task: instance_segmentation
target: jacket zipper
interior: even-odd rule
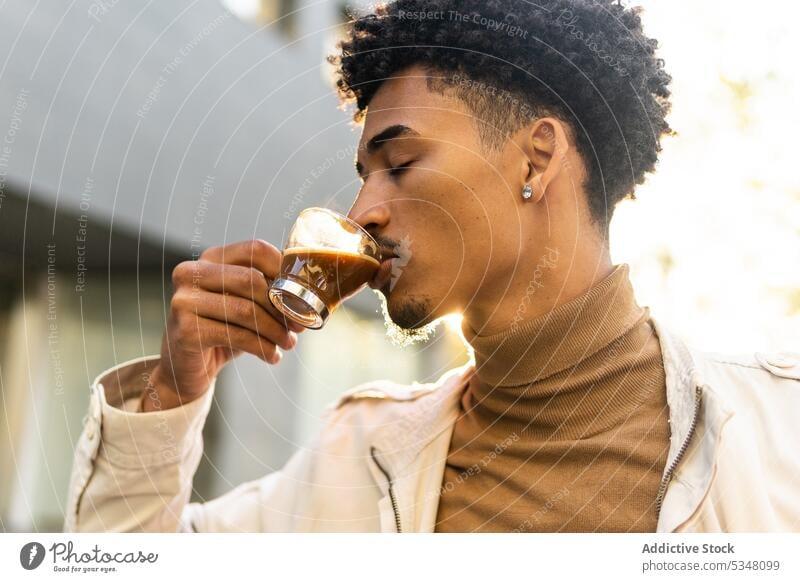
[[[673,462],[670,465],[659,487],[656,499],[656,509],[657,515],[659,517],[663,500],[672,475],[687,449],[695,431],[699,415],[700,403],[702,395],[701,387],[696,386],[695,391],[694,406],[692,422],[687,435]]]
[[[388,483],[388,491],[391,503],[393,509],[397,533],[402,533],[401,522],[398,508],[393,489],[393,480],[389,474],[380,463],[375,456],[375,447],[371,446],[370,452],[372,459],[386,478]]]

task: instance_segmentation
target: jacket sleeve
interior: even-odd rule
[[[146,377],[158,360],[158,356],[150,356],[128,361],[101,374],[90,387],[89,407],[75,450],[69,486],[64,528],[66,532],[131,531],[170,532],[186,531],[187,526],[181,518],[191,492],[192,479],[200,460],[203,447],[201,432],[213,398],[214,380],[203,396],[181,407],[145,413],[139,412],[139,401]]]
[[[294,453],[283,468],[260,479],[242,484],[224,495],[204,503],[189,503],[193,478],[203,452],[202,430],[212,402],[215,380],[203,396],[181,407],[144,413],[140,412],[139,402],[147,375],[158,361],[159,356],[148,356],[128,361],[102,373],[90,387],[89,410],[84,419],[84,426],[76,446],[70,480],[64,528],[65,532],[266,532],[306,531],[314,526],[308,510],[315,453],[313,449],[303,448]]]
[[[203,396],[181,407],[144,413],[138,411],[145,376],[158,360],[158,355],[128,361],[101,374],[91,386],[89,411],[84,420],[84,427],[75,449],[64,527],[65,532],[283,532],[310,531],[315,529],[313,491],[319,434],[310,448],[300,448],[281,469],[256,480],[241,484],[222,496],[203,503],[189,503],[193,479],[203,451],[202,431],[212,400],[215,381]],[[329,407],[326,418],[333,412]]]

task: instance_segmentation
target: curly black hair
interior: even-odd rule
[[[585,188],[593,218],[607,230],[615,204],[626,197],[635,198],[634,189],[656,165],[662,136],[674,133],[664,118],[668,115],[671,77],[665,72],[663,60],[654,56],[659,42],[644,35],[639,7],[626,7],[613,0],[398,0],[377,6],[371,14],[350,14],[346,37],[337,44],[338,53],[327,58],[336,69],[336,86],[343,106],[355,102],[354,121],[361,123],[371,100],[384,81],[411,65],[420,65],[433,74],[428,81],[429,89],[453,89],[476,116],[482,141],[496,150],[508,136],[540,116],[552,115],[565,122],[587,170]]]

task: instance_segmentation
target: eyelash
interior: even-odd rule
[[[409,169],[409,167],[416,161],[410,161],[400,166],[394,167],[389,169],[390,176],[396,177],[401,175],[404,172]]]

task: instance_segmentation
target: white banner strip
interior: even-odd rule
[[[623,580],[748,580],[800,581],[800,534],[405,534],[53,534],[0,534],[0,580],[78,579],[131,580],[215,580],[219,582],[254,580],[368,580],[377,582],[439,579],[464,581],[540,580],[604,579]]]

